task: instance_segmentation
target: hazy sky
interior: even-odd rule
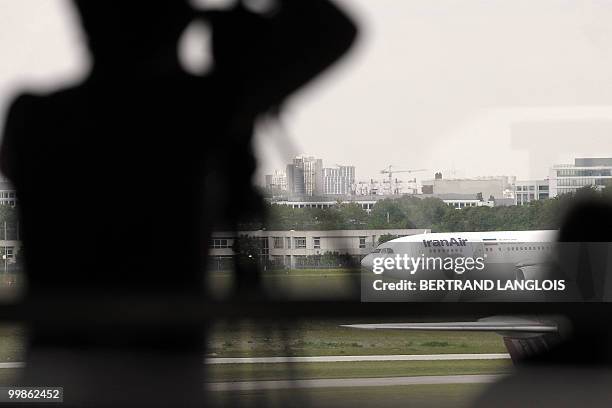
[[[612,156],[612,1],[546,0],[343,0],[344,4],[361,24],[363,36],[351,55],[313,86],[293,98],[284,115],[283,126],[272,124],[260,127],[258,149],[262,173],[279,168],[295,153],[305,153],[323,158],[325,165],[350,164],[357,166],[357,178],[379,177],[378,171],[390,164],[403,168],[431,168],[418,176],[425,179],[439,169],[449,176],[514,175],[523,178],[546,177],[550,163],[570,162],[576,156]],[[1,121],[9,99],[23,86],[47,86],[86,73],[88,61],[68,2],[64,0],[20,0],[3,2],[0,17],[0,97]],[[291,142],[278,144],[288,136]]]

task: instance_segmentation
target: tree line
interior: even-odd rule
[[[457,209],[449,206],[437,198],[418,198],[411,196],[381,200],[376,203],[369,214],[358,205],[353,203],[340,203],[333,207],[324,209],[310,208],[292,208],[288,206],[272,204],[267,204],[267,217],[263,220],[253,221],[239,226],[245,230],[267,229],[272,230],[309,230],[419,228],[430,229],[434,232],[554,229],[559,228],[564,218],[564,214],[579,200],[604,200],[612,203],[612,188],[599,191],[586,187],[574,193],[564,194],[550,199],[538,200],[522,206],[472,207]]]

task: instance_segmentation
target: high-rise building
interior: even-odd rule
[[[276,170],[273,174],[265,175],[265,186],[267,189],[279,191],[287,191],[287,175],[282,171]]]
[[[550,197],[554,197],[566,193],[574,192],[583,187],[590,186],[599,189],[604,188],[608,183],[612,182],[612,158],[576,158],[573,164],[566,164],[554,165],[550,170],[549,177],[550,193]]]
[[[355,180],[355,167],[348,165],[338,165],[334,168],[323,168],[323,164],[322,160],[311,156],[297,156],[286,168],[287,190],[290,196],[300,197],[311,196],[334,195],[348,195],[355,194],[356,185]]]
[[[287,185],[289,194],[299,196],[312,196],[322,194],[322,160],[313,157],[299,156],[293,160],[293,163],[287,165]]]
[[[343,195],[354,194],[355,186],[355,166],[346,166],[340,165],[335,168],[323,168],[322,181],[323,179],[323,194],[330,195]]]
[[[290,195],[301,196],[305,195],[304,179],[304,175],[303,168],[298,167],[293,163],[287,165],[286,169],[287,185],[287,190]]]
[[[323,168],[321,159],[316,159],[313,157],[303,157],[301,158],[295,158],[294,163],[297,161],[303,166],[304,182],[304,194],[307,196],[322,195],[322,170]]]

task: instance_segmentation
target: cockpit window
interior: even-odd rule
[[[390,248],[383,248],[379,251],[382,253],[393,253],[393,250]]]
[[[378,248],[376,249],[371,253],[380,253],[381,251],[382,250]]]

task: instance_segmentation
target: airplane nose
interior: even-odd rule
[[[361,261],[361,267],[364,269],[370,270],[371,272],[373,265],[373,255],[371,254],[367,254]]]

